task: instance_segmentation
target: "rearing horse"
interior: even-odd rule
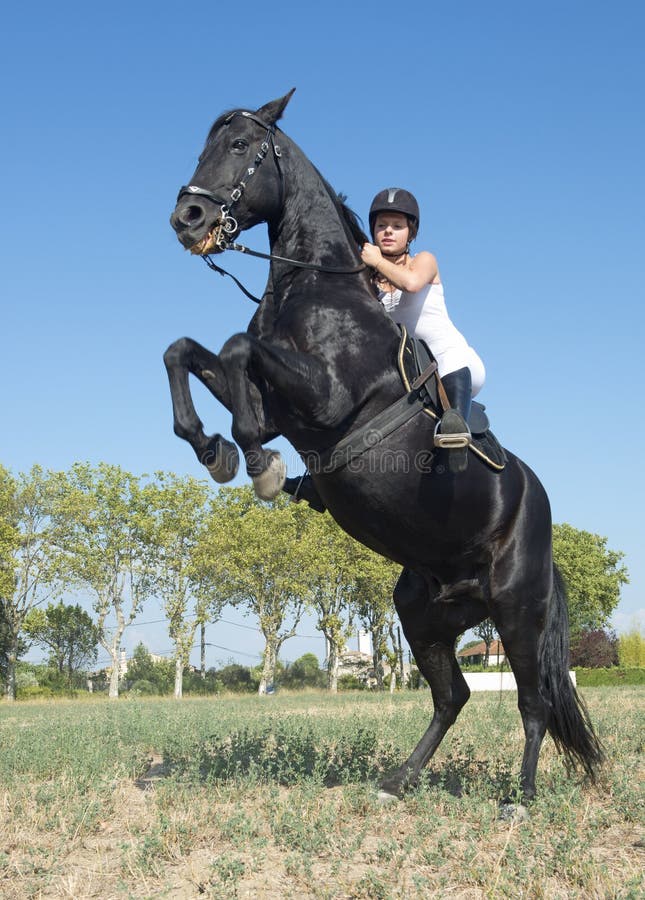
[[[267,222],[272,261],[266,290],[246,332],[231,336],[217,356],[186,337],[170,345],[165,355],[173,403],[175,433],[188,441],[217,482],[231,480],[237,469],[237,447],[219,435],[207,437],[192,403],[188,374],[195,375],[232,414],[232,436],[241,449],[257,494],[265,499],[278,495],[286,475],[280,455],[263,445],[281,434],[308,460],[324,454],[350,432],[365,425],[403,394],[397,365],[400,331],[374,297],[357,248],[365,239],[355,219],[304,154],[276,125],[293,92],[254,111],[235,110],[215,120],[189,186],[182,188],[170,221],[184,247],[201,256],[219,251],[245,229]],[[454,655],[457,636],[490,616],[496,625],[516,680],[525,741],[520,780],[524,800],[533,798],[539,751],[547,729],[569,763],[579,763],[592,778],[604,755],[584,708],[568,676],[568,622],[565,590],[552,560],[550,507],[545,491],[532,471],[509,451],[506,467],[497,473],[472,454],[467,470],[455,476],[447,467],[420,465],[433,441],[433,421],[419,414],[347,465],[313,472],[314,485],[336,522],[359,541],[404,566],[393,595],[398,615],[420,671],[430,684],[434,707],[432,722],[407,761],[384,781],[382,790],[395,796],[414,783],[471,694]]]

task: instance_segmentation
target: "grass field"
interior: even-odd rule
[[[0,896],[4,898],[68,897],[73,898],[390,898],[440,897],[461,898],[635,898],[644,896],[643,780],[642,753],[645,687],[584,689],[583,693],[610,760],[600,784],[592,788],[568,776],[548,737],[542,751],[536,799],[528,822],[512,823],[497,820],[497,800],[514,790],[523,744],[515,694],[475,694],[440,748],[418,790],[393,805],[379,806],[374,788],[380,773],[405,758],[427,725],[432,707],[429,693],[325,695],[321,693],[194,700],[83,701],[0,704]]]

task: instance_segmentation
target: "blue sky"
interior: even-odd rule
[[[282,126],[364,219],[373,194],[385,185],[404,185],[417,195],[423,212],[418,247],[437,254],[452,317],[487,363],[487,382],[482,394],[498,437],[537,471],[550,496],[555,520],[607,536],[610,548],[624,551],[632,583],[624,588],[615,623],[622,630],[645,605],[643,426],[643,232],[645,140],[642,107],[645,85],[642,48],[645,8],[640,2],[432,2],[349,4],[332,0],[321,7],[277,0],[273,4],[184,6],[164,2],[36,3],[4,11],[0,40],[0,88],[2,99],[0,258],[3,336],[0,382],[3,415],[0,460],[17,473],[36,463],[63,469],[77,460],[111,461],[139,473],[163,469],[202,477],[191,449],[173,435],[162,353],[169,342],[185,333],[217,351],[229,335],[245,328],[254,307],[233,286],[182,251],[167,222],[179,187],[190,176],[212,119],[231,106],[256,107],[296,86]],[[232,612],[230,625],[211,626],[208,641],[241,653],[258,654],[260,639]],[[266,279],[266,263],[232,255],[224,263],[257,293]],[[230,417],[200,389],[195,394],[208,430],[230,433]],[[129,629],[126,647],[142,639],[161,652],[170,648],[162,625],[139,624]],[[319,637],[287,643],[284,658],[323,648]],[[250,247],[267,248],[262,226],[244,236]],[[141,624],[161,618],[153,603],[140,616]],[[286,453],[292,474],[300,468],[294,454]],[[235,655],[212,648],[213,660]]]

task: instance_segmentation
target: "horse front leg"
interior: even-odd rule
[[[265,449],[262,445],[265,435],[258,417],[262,399],[256,381],[262,381],[278,395],[287,398],[292,408],[298,411],[307,424],[323,427],[331,425],[348,413],[351,408],[346,397],[332,396],[330,375],[321,359],[313,355],[291,350],[262,341],[247,333],[232,336],[222,349],[220,358],[230,391],[233,413],[232,435],[244,453],[248,475],[252,478],[256,494],[263,499],[272,499],[280,492],[285,482],[286,468],[278,452]]]
[[[222,404],[230,410],[231,404],[229,389],[219,357],[189,338],[182,338],[169,346],[164,355],[164,360],[169,380],[173,408],[174,432],[191,445],[198,459],[208,470],[213,479],[219,483],[226,483],[235,477],[239,466],[239,455],[236,445],[217,434],[207,436],[193,403],[189,382],[190,373],[198,378]]]
[[[404,569],[394,591],[395,604],[406,637],[420,671],[430,686],[434,709],[431,723],[406,762],[384,780],[381,785],[381,799],[386,800],[400,796],[406,789],[415,785],[422,770],[434,754],[470,696],[470,692],[455,656],[456,636],[484,619],[487,613],[483,601],[475,598],[445,602],[435,599],[439,592],[438,588],[433,599],[426,581],[421,575]]]

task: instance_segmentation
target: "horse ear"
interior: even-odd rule
[[[269,124],[275,124],[281,118],[286,107],[291,97],[295,91],[295,87],[282,97],[275,100],[271,101],[258,109],[255,114],[261,119]]]

